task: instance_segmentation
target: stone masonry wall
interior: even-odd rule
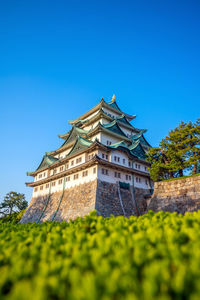
[[[21,223],[36,222],[53,221],[67,221],[70,219],[74,219],[79,216],[83,216],[88,214],[91,211],[95,209],[96,190],[97,182],[96,180],[83,184],[67,189],[63,192],[59,192],[53,193],[50,196],[32,198],[32,199],[27,209],[20,222]]]
[[[184,178],[182,179],[178,179],[170,181],[156,182],[154,186],[154,192],[150,200],[146,201],[150,203],[148,203],[147,209],[152,210],[156,212],[160,210],[174,212],[183,213],[183,214],[187,211],[195,211],[200,209],[200,175],[197,176]]]
[[[126,217],[133,215],[138,215],[138,211],[143,214],[146,210],[146,202],[143,195],[148,193],[147,190],[139,189],[135,188],[135,194],[137,202],[137,207],[133,196],[130,190],[120,189],[122,204],[120,202],[119,194],[117,185],[97,180],[95,180],[90,182],[78,185],[65,190],[62,192],[53,193],[49,196],[32,198],[28,208],[22,218],[20,223],[34,222],[39,223],[47,221],[66,221],[87,215],[96,208],[98,214],[107,217],[111,214],[116,215],[114,216],[124,215],[124,212]],[[123,211],[122,206],[123,204],[124,211]],[[136,208],[139,207],[139,210]]]
[[[138,212],[135,201],[130,190],[120,188],[121,197],[122,201],[122,205],[121,206],[119,195],[118,188],[116,184],[114,184],[98,180],[97,191],[96,201],[95,208],[98,214],[107,217],[111,214],[115,216],[124,215],[122,207],[123,204],[126,218],[132,215],[138,215]],[[148,194],[148,190],[143,189],[135,188],[135,196],[140,213],[145,213],[147,206],[146,202],[143,195]]]

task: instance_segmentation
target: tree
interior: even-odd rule
[[[170,131],[168,136],[163,139],[160,144],[159,147],[151,149],[148,154],[148,160],[151,164],[150,174],[152,179],[156,181],[162,180],[175,177],[180,177],[184,175],[184,171],[193,169],[193,174],[196,174],[198,170],[198,166],[200,162],[200,118],[194,123],[190,122],[186,123],[182,122],[175,129]]]
[[[20,193],[17,193],[12,191],[9,193],[7,193],[2,202],[1,204],[0,202],[0,215],[2,215],[4,216],[12,214],[14,212],[18,212],[28,207],[28,203],[25,199],[25,195]]]

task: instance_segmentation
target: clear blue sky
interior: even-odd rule
[[[26,187],[24,182],[30,180],[26,175],[26,171],[32,171],[37,167],[44,153],[60,146],[62,141],[56,135],[64,133],[70,129],[67,121],[75,118],[95,105],[103,96],[106,101],[111,99],[114,92],[120,108],[128,113],[137,114],[137,118],[132,122],[136,127],[148,129],[147,137],[152,145],[157,145],[164,136],[181,121],[195,121],[200,114],[200,2],[191,0],[185,1],[153,1],[149,0],[131,1],[42,1],[11,1],[7,0],[0,3],[0,121],[1,140],[0,155],[1,160],[0,185],[0,198],[12,190],[26,194],[28,201],[31,196],[31,189]]]

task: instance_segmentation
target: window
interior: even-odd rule
[[[107,140],[107,145],[111,145],[113,143],[111,141]]]
[[[131,181],[131,175],[126,175],[126,180],[127,180]]]
[[[102,168],[102,174],[104,175],[108,175],[108,169],[106,169]]]
[[[125,164],[125,158],[123,158],[123,164]]]
[[[43,177],[47,176],[46,175],[46,173],[44,171]]]
[[[58,173],[57,172],[57,169],[54,169],[54,174]]]
[[[81,162],[82,161],[82,157],[80,157],[76,159],[76,164]]]
[[[66,164],[66,169],[70,168],[69,167],[69,164]]]
[[[52,181],[52,186],[55,186],[56,184],[55,180],[53,183]]]
[[[69,176],[67,177],[66,178],[66,182],[70,181],[70,176]]]
[[[148,184],[148,180],[146,178],[145,182],[147,186]]]
[[[79,175],[80,174],[74,174],[74,180],[78,179]]]
[[[40,190],[43,190],[43,186],[40,186]]]
[[[140,165],[136,163],[135,166],[135,168],[140,169]]]
[[[116,155],[115,157],[114,155],[114,161],[118,160],[117,159]]]
[[[49,188],[49,184],[46,184],[46,188]]]
[[[103,152],[102,154],[102,158],[104,159],[104,155],[105,156]]]
[[[120,157],[117,157],[117,161],[120,162]]]
[[[147,171],[147,167],[145,165],[145,171]]]
[[[71,161],[71,166],[75,165],[74,164],[74,160]]]
[[[106,158],[108,161],[108,154],[106,154]]]
[[[121,178],[121,173],[117,172],[115,172],[114,175],[116,178]]]
[[[82,173],[82,177],[88,176],[88,171],[83,171]]]
[[[60,172],[64,170],[64,167],[62,165],[60,168]]]
[[[38,187],[34,188],[34,192],[37,192],[37,188]]]
[[[62,181],[64,180],[60,179],[58,180],[58,184],[62,184]]]
[[[91,159],[95,156],[95,154],[91,154],[89,155],[88,156],[89,161]]]
[[[42,178],[42,174],[38,174],[40,175],[37,177]]]
[[[136,178],[136,182],[139,183],[141,182],[141,178],[137,177]]]
[[[93,168],[93,174],[97,173],[96,172],[96,168]]]
[[[131,162],[129,160],[128,164],[130,168],[131,166]]]

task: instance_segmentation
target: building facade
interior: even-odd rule
[[[96,208],[98,214],[104,216],[109,216],[109,214],[130,216],[131,215],[139,215],[144,209],[143,195],[149,193],[152,189],[148,168],[151,167],[146,160],[146,153],[151,146],[144,137],[145,130],[136,128],[130,123],[136,116],[122,112],[113,96],[112,100],[107,103],[103,99],[94,107],[80,117],[74,120],[69,122],[72,126],[70,131],[59,136],[63,141],[62,145],[54,151],[47,152],[36,170],[27,174],[33,178],[33,181],[25,184],[33,189],[33,193],[31,202],[22,219],[21,223],[33,222],[54,221],[59,221],[73,219],[79,216],[83,216]]]

